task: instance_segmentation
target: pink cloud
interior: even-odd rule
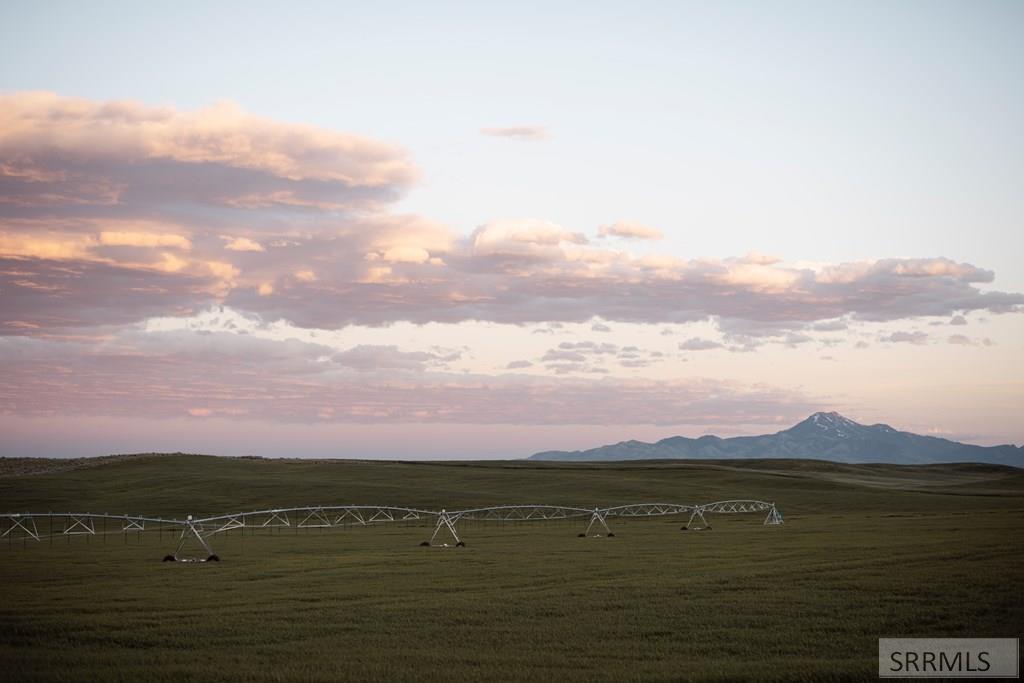
[[[944,258],[896,259],[799,267],[756,253],[739,258],[686,260],[667,253],[634,254],[591,242],[577,230],[545,220],[495,220],[465,236],[423,216],[389,214],[386,210],[413,182],[418,173],[400,148],[358,136],[260,118],[224,102],[195,112],[128,102],[94,102],[41,92],[0,96],[0,244],[6,300],[0,316],[0,332],[22,334],[68,333],[66,328],[130,323],[155,315],[184,314],[210,303],[225,303],[270,322],[281,318],[300,326],[337,329],[351,324],[384,325],[399,321],[446,323],[473,320],[513,323],[606,321],[673,324],[712,319],[748,349],[750,337],[798,331],[834,319],[889,321],[922,316],[958,316],[971,311],[1011,312],[1024,308],[1024,295],[978,288],[994,280],[992,271]],[[654,237],[650,228],[618,222],[605,232],[632,237]]]
[[[46,259],[22,259],[0,258],[0,335],[22,335],[43,336],[66,333],[76,329],[129,324],[152,316],[193,314],[209,301],[217,280],[213,275],[201,276],[124,267],[103,263]]]
[[[101,171],[123,163],[142,165],[153,160],[198,166],[206,164],[247,170],[288,181],[318,181],[352,187],[378,187],[408,186],[417,174],[400,149],[385,143],[303,125],[281,123],[250,114],[227,101],[191,113],[168,107],[152,107],[130,101],[95,102],[43,92],[0,95],[0,154],[3,158],[3,177],[18,179],[26,185],[66,182],[76,176],[82,181],[111,181]]]
[[[269,420],[283,422],[436,422],[478,424],[684,424],[772,422],[780,415],[801,416],[817,404],[800,392],[702,379],[682,381],[555,379],[511,375],[499,376],[465,375],[426,370],[454,357],[452,353],[403,351],[394,347],[361,346],[336,355],[323,346],[295,341],[270,341],[229,333],[123,333],[101,344],[12,339],[0,346],[0,413],[24,416],[126,416],[165,418],[182,416]]]
[[[548,138],[548,132],[544,126],[532,125],[521,125],[519,126],[495,127],[487,127],[479,129],[481,133],[488,136],[513,139],[530,140],[540,140]]]
[[[664,236],[660,230],[645,225],[633,222],[620,222],[601,226],[598,231],[598,235],[602,237],[618,237],[627,239],[648,240],[661,240]]]

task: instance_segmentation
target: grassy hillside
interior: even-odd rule
[[[1024,471],[996,466],[835,465],[816,461],[647,462],[639,464],[309,462],[142,455],[40,474],[40,464],[0,467],[0,509],[147,513],[178,516],[297,504],[367,503],[453,508],[484,504],[539,502],[589,506],[633,502],[706,502],[733,497],[775,501],[787,519],[783,528],[762,528],[760,515],[714,519],[714,532],[680,532],[675,518],[612,522],[617,537],[577,539],[577,522],[465,525],[466,549],[419,548],[430,528],[408,525],[221,537],[217,542],[221,564],[161,564],[158,559],[174,545],[168,536],[57,539],[56,543],[1,544],[0,659],[12,680],[569,680],[876,680],[877,637],[900,635],[1019,635],[1024,621],[1024,547]]]

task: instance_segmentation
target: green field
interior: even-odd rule
[[[837,465],[813,461],[676,462],[619,464],[322,462],[165,456],[128,458],[91,466],[25,475],[39,464],[0,460],[0,511],[80,511],[184,516],[281,506],[356,503],[456,508],[507,503],[542,503],[597,506],[637,502],[697,503],[738,497],[774,501],[787,520],[783,527],[762,527],[763,514],[713,518],[714,531],[681,533],[679,517],[611,521],[615,538],[577,538],[581,522],[468,523],[460,526],[467,548],[419,548],[433,529],[401,523],[377,527],[229,535],[215,541],[221,563],[160,563],[175,544],[169,534],[21,541],[0,544],[0,679],[85,681],[162,680],[602,681],[876,680],[878,636],[1020,636],[1024,618],[1024,470],[984,465],[901,466]]]

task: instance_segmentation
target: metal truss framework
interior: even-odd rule
[[[448,533],[459,547],[466,545],[458,534],[457,525],[463,521],[490,522],[520,522],[576,519],[589,522],[580,537],[588,536],[595,525],[605,536],[614,537],[608,519],[685,515],[689,516],[683,529],[711,529],[704,514],[734,514],[767,512],[763,525],[782,525],[784,520],[774,503],[754,500],[728,500],[696,505],[668,503],[644,503],[592,508],[540,504],[504,505],[449,511],[443,508],[439,511],[408,507],[369,505],[308,506],[249,511],[198,518],[189,515],[184,519],[87,513],[0,513],[0,538],[41,541],[45,538],[104,535],[111,533],[143,532],[149,529],[170,529],[179,535],[175,554],[165,556],[165,560],[188,561],[219,560],[210,542],[217,535],[234,530],[279,529],[322,529],[353,525],[367,526],[391,522],[430,520],[434,522],[433,536],[419,545],[432,546],[442,534]],[[190,544],[198,544],[207,554],[205,558],[190,558],[184,554]],[[49,533],[43,534],[39,528],[45,520]],[[115,530],[107,531],[109,522],[116,522]]]

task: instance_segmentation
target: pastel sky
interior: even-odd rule
[[[619,440],[777,432],[817,410],[837,410],[854,419],[983,444],[1024,443],[1024,6],[1018,2],[254,3],[7,2],[0,6],[0,456],[69,456],[142,451],[183,451],[301,457],[520,457],[544,449],[590,447]]]

